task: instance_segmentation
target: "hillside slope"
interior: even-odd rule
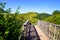
[[[51,22],[52,23],[59,24],[60,26],[60,11],[55,11],[51,14],[53,15],[45,19],[45,21]]]
[[[60,24],[60,14],[56,15],[54,15],[49,17],[46,19],[44,20],[46,21],[57,24]]]
[[[36,17],[37,19],[42,20],[46,19],[48,17],[52,15],[45,13],[38,13],[38,15]]]
[[[24,21],[25,23],[26,20],[30,20],[30,22],[34,24],[38,21],[37,20],[35,17],[37,16],[37,13],[35,12],[30,12],[26,13],[20,14],[17,16],[17,18],[20,17],[20,19]]]

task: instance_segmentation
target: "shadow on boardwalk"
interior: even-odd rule
[[[34,26],[32,25],[31,24],[28,28],[28,30],[27,39],[25,40],[41,40],[39,37],[39,36]]]

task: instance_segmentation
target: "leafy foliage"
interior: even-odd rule
[[[20,14],[20,18],[24,18],[23,19],[25,22],[28,18],[32,24],[34,24],[39,20],[37,19],[42,20],[43,20],[52,15],[45,13],[40,13],[40,14],[36,12],[30,12],[26,13]]]
[[[2,3],[1,1],[0,3],[0,13],[5,12],[4,10],[6,3],[7,2]]]
[[[19,37],[22,30],[22,26],[23,22],[22,19],[21,21],[19,16],[18,18],[16,17],[20,14],[15,15],[17,14],[8,14],[6,13],[11,13],[11,8],[7,9],[6,11],[4,10],[5,6],[6,3],[4,2],[5,3],[0,2],[0,40],[18,40],[18,36]],[[19,8],[18,7],[18,9],[19,9]]]
[[[16,18],[17,15],[13,14],[0,14],[0,36],[1,38],[0,39],[3,40],[17,40],[21,32],[22,24],[23,23],[22,20]]]
[[[50,17],[49,17],[46,19],[45,20],[52,23],[59,24],[60,24],[60,14],[58,15],[54,15]]]
[[[27,12],[29,13],[24,13],[20,15],[23,20],[26,21],[26,20],[30,20],[31,23],[34,24],[36,23],[38,19],[34,18],[38,15],[37,14],[36,12]]]
[[[10,12],[11,14],[11,8],[8,8],[5,12],[9,14]]]
[[[19,14],[19,11],[20,7],[19,5],[15,13],[15,14]]]
[[[60,14],[60,11],[56,10],[51,14],[55,15]]]
[[[44,20],[52,23],[59,24],[60,24],[60,11],[54,11],[52,16],[49,17]]]

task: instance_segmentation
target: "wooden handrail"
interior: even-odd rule
[[[60,25],[54,24],[53,23],[45,22],[46,21],[38,20],[38,26],[40,26],[43,31],[45,31],[46,34],[52,38],[54,38],[52,40],[59,40],[60,39]],[[50,34],[53,32],[53,35]],[[49,32],[49,31],[51,31]],[[57,36],[59,36],[57,37]],[[47,32],[48,31],[48,32]],[[50,32],[51,32],[51,33]],[[58,38],[59,37],[59,38]]]

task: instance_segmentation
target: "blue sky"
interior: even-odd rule
[[[19,9],[20,13],[33,12],[39,12],[37,13],[45,12],[50,14],[55,10],[60,10],[60,0],[5,0],[7,3],[5,9],[10,8],[11,8],[12,12],[15,12],[18,6],[20,6],[20,11]],[[0,2],[4,2],[4,0],[0,0]]]

